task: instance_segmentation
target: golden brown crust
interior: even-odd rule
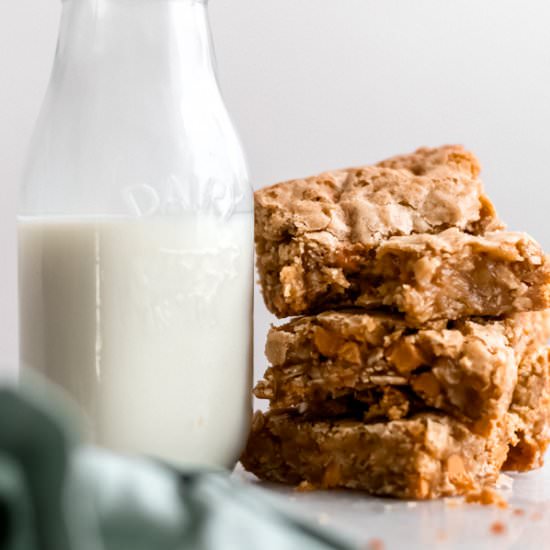
[[[510,406],[518,377],[518,364],[536,354],[550,336],[550,311],[517,314],[504,319],[466,319],[451,323],[441,321],[420,329],[410,329],[401,317],[378,313],[332,311],[309,317],[303,317],[269,331],[265,352],[272,365],[255,389],[256,397],[269,399],[272,409],[296,408],[303,412],[313,411],[317,414],[348,414],[352,410],[365,420],[406,417],[423,408],[434,408],[445,411],[469,425],[478,434],[490,432],[493,423],[503,416]],[[521,393],[522,403],[528,397]]]
[[[481,167],[476,156],[459,145],[446,145],[436,148],[420,147],[414,153],[394,156],[377,164],[381,167],[406,170],[415,175],[421,175],[432,174],[441,169],[464,174],[476,179],[481,171]]]
[[[345,420],[308,420],[285,413],[256,414],[247,447],[241,459],[245,468],[264,480],[297,485],[305,481],[311,486],[319,488],[343,487],[366,491],[372,494],[411,499],[424,499],[465,494],[495,481],[507,452],[507,426],[498,426],[488,439],[473,434],[462,424],[448,417],[431,414],[421,414],[411,419],[371,424]]]
[[[459,146],[444,146],[435,149],[422,148],[411,154],[391,158],[376,165],[326,172],[309,178],[292,180],[266,187],[255,193],[259,235],[262,240],[277,241],[282,238],[320,231],[327,231],[337,238],[349,239],[351,235],[365,235],[365,240],[350,239],[364,244],[392,236],[416,233],[438,232],[451,226],[477,234],[489,228],[496,229],[502,227],[489,200],[484,193],[482,183],[478,180],[479,166],[476,157]],[[368,211],[374,215],[366,219],[356,215],[358,211]]]

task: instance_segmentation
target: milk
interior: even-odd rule
[[[19,219],[21,357],[22,367],[36,369],[67,390],[89,419],[89,435],[92,442],[125,453],[145,453],[178,465],[189,464],[232,466],[237,460],[248,430],[251,411],[253,247],[253,215],[238,213],[225,222],[209,216],[142,220],[112,219]]]

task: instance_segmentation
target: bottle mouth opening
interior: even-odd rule
[[[114,2],[137,3],[154,3],[152,2],[159,3],[172,3],[207,4],[210,0],[101,0],[107,2]],[[77,2],[83,0],[61,0],[62,5],[63,4],[71,2]]]

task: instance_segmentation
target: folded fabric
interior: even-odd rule
[[[254,550],[307,550],[352,549],[351,545],[336,535],[319,529],[285,512],[277,501],[261,491],[231,479],[226,472],[201,471],[181,472],[150,460],[125,458],[103,451],[78,445],[70,419],[71,411],[64,406],[62,397],[49,391],[47,400],[32,391],[0,387],[0,486],[0,548],[7,550]]]
[[[26,550],[36,547],[31,517],[31,504],[29,496],[24,486],[24,480],[20,466],[7,454],[0,452],[0,548],[5,548],[9,537],[10,550]]]

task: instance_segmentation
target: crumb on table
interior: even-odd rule
[[[506,525],[500,521],[496,521],[491,524],[490,529],[491,533],[495,535],[501,535],[505,533],[506,533],[507,529]]]

